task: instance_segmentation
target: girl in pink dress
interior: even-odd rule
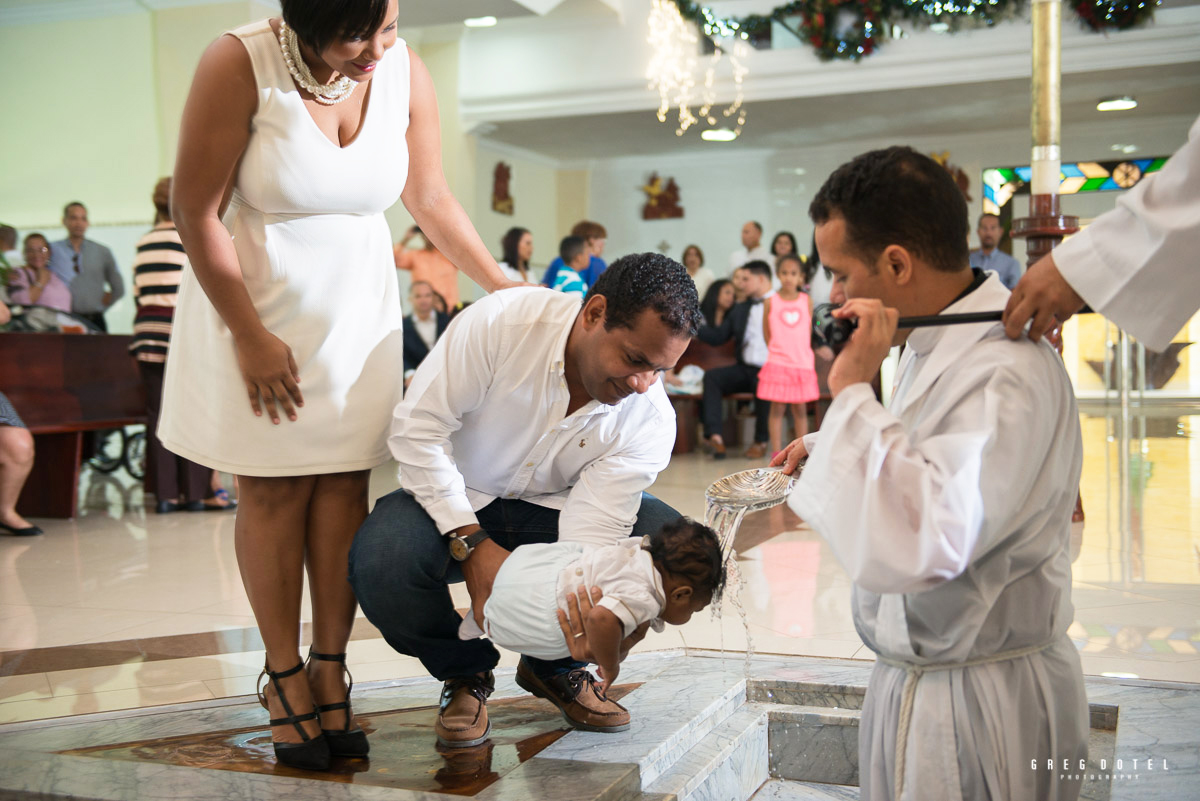
[[[810,297],[801,291],[802,265],[796,254],[787,254],[781,257],[775,269],[781,286],[777,293],[766,299],[763,316],[764,336],[768,344],[768,357],[758,376],[757,397],[771,402],[768,426],[770,452],[774,455],[781,447],[782,426],[785,410],[790,404],[796,438],[807,433],[807,403],[818,399],[819,391],[811,342],[811,325],[812,305]]]

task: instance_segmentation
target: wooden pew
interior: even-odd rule
[[[134,337],[125,335],[88,335],[45,333],[1,333],[0,338],[0,390],[9,398],[35,438],[35,465],[18,501],[18,512],[27,517],[71,518],[76,515],[84,432],[147,422],[144,387],[134,360],[127,350]]]
[[[697,443],[701,395],[667,392],[676,413],[677,433],[673,454],[687,453],[693,451]],[[706,371],[713,368],[736,364],[736,347],[734,341],[728,341],[720,346],[709,345],[694,337],[677,364],[675,373],[689,365],[697,365]],[[819,428],[824,413],[832,399],[828,388],[827,377],[831,362],[818,357],[816,361],[820,398],[809,407],[814,418],[811,431]],[[732,415],[725,415],[723,437],[728,445],[739,445],[739,433],[736,421]],[[735,393],[724,396],[727,401],[754,401],[754,393]]]

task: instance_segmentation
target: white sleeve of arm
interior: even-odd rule
[[[1200,307],[1200,177],[1200,118],[1191,128],[1188,141],[1158,172],[1148,176],[1118,200],[1115,208],[1096,219],[1087,229],[1056,248],[1052,255],[1063,277],[1089,305],[1155,351],[1163,351],[1174,336]]]
[[[959,397],[938,402],[950,413],[938,423],[938,433],[914,445],[900,421],[876,401],[872,390],[866,383],[849,387],[836,398],[822,422],[820,447],[815,450],[788,501],[792,509],[824,537],[856,585],[875,593],[911,593],[927,590],[961,575],[977,552],[985,551],[996,535],[984,522],[1006,524],[1027,497],[1037,470],[1021,470],[1020,465],[1041,459],[1036,449],[1054,436],[1052,425],[1042,432],[1032,420],[1050,418],[1054,413],[1031,408],[1028,390],[1004,370],[981,376],[977,387],[956,393]]]
[[[559,517],[559,541],[578,542],[591,545],[610,545],[630,535],[645,491],[669,462],[675,435],[674,420],[658,426],[643,428],[627,448],[599,459],[586,467],[581,473],[579,480],[571,489]]]
[[[454,461],[449,437],[460,428],[463,414],[478,408],[485,398],[497,362],[502,333],[501,305],[488,304],[474,313],[457,317],[429,353],[416,373],[404,399],[395,407],[388,445],[399,466],[401,486],[415,497],[443,533],[478,522],[465,490],[465,482]]]

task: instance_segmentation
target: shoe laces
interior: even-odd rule
[[[590,688],[599,699],[603,701],[608,701],[606,694],[602,692],[596,684],[595,678],[590,671],[585,668],[577,668],[568,672],[566,676],[566,680],[573,694],[577,696],[582,690],[585,685]]]
[[[478,676],[456,677],[447,680],[444,684],[441,700],[441,706],[443,710],[460,690],[465,690],[473,696],[481,703],[485,703],[494,689],[494,682],[490,673],[485,677]]]

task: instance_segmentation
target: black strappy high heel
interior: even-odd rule
[[[344,701],[316,706],[317,713],[345,710],[346,718],[345,726],[340,730],[330,730],[322,727],[322,732],[329,745],[331,755],[349,757],[364,757],[368,755],[370,746],[366,735],[361,728],[351,731],[350,692],[353,686],[353,680],[346,664],[346,653],[328,654],[319,653],[310,648],[309,660],[314,659],[341,663],[346,676],[348,686]]]
[[[284,743],[272,741],[277,760],[287,766],[308,770],[327,770],[330,765],[331,752],[329,743],[322,733],[312,738],[300,724],[306,721],[318,719],[318,709],[298,716],[294,713],[278,680],[294,675],[304,668],[304,663],[298,663],[294,668],[281,672],[272,672],[266,664],[259,680],[258,697],[263,707],[270,710],[262,685],[262,676],[268,676],[288,717],[270,719],[270,726],[293,725],[303,740],[299,743]]]

